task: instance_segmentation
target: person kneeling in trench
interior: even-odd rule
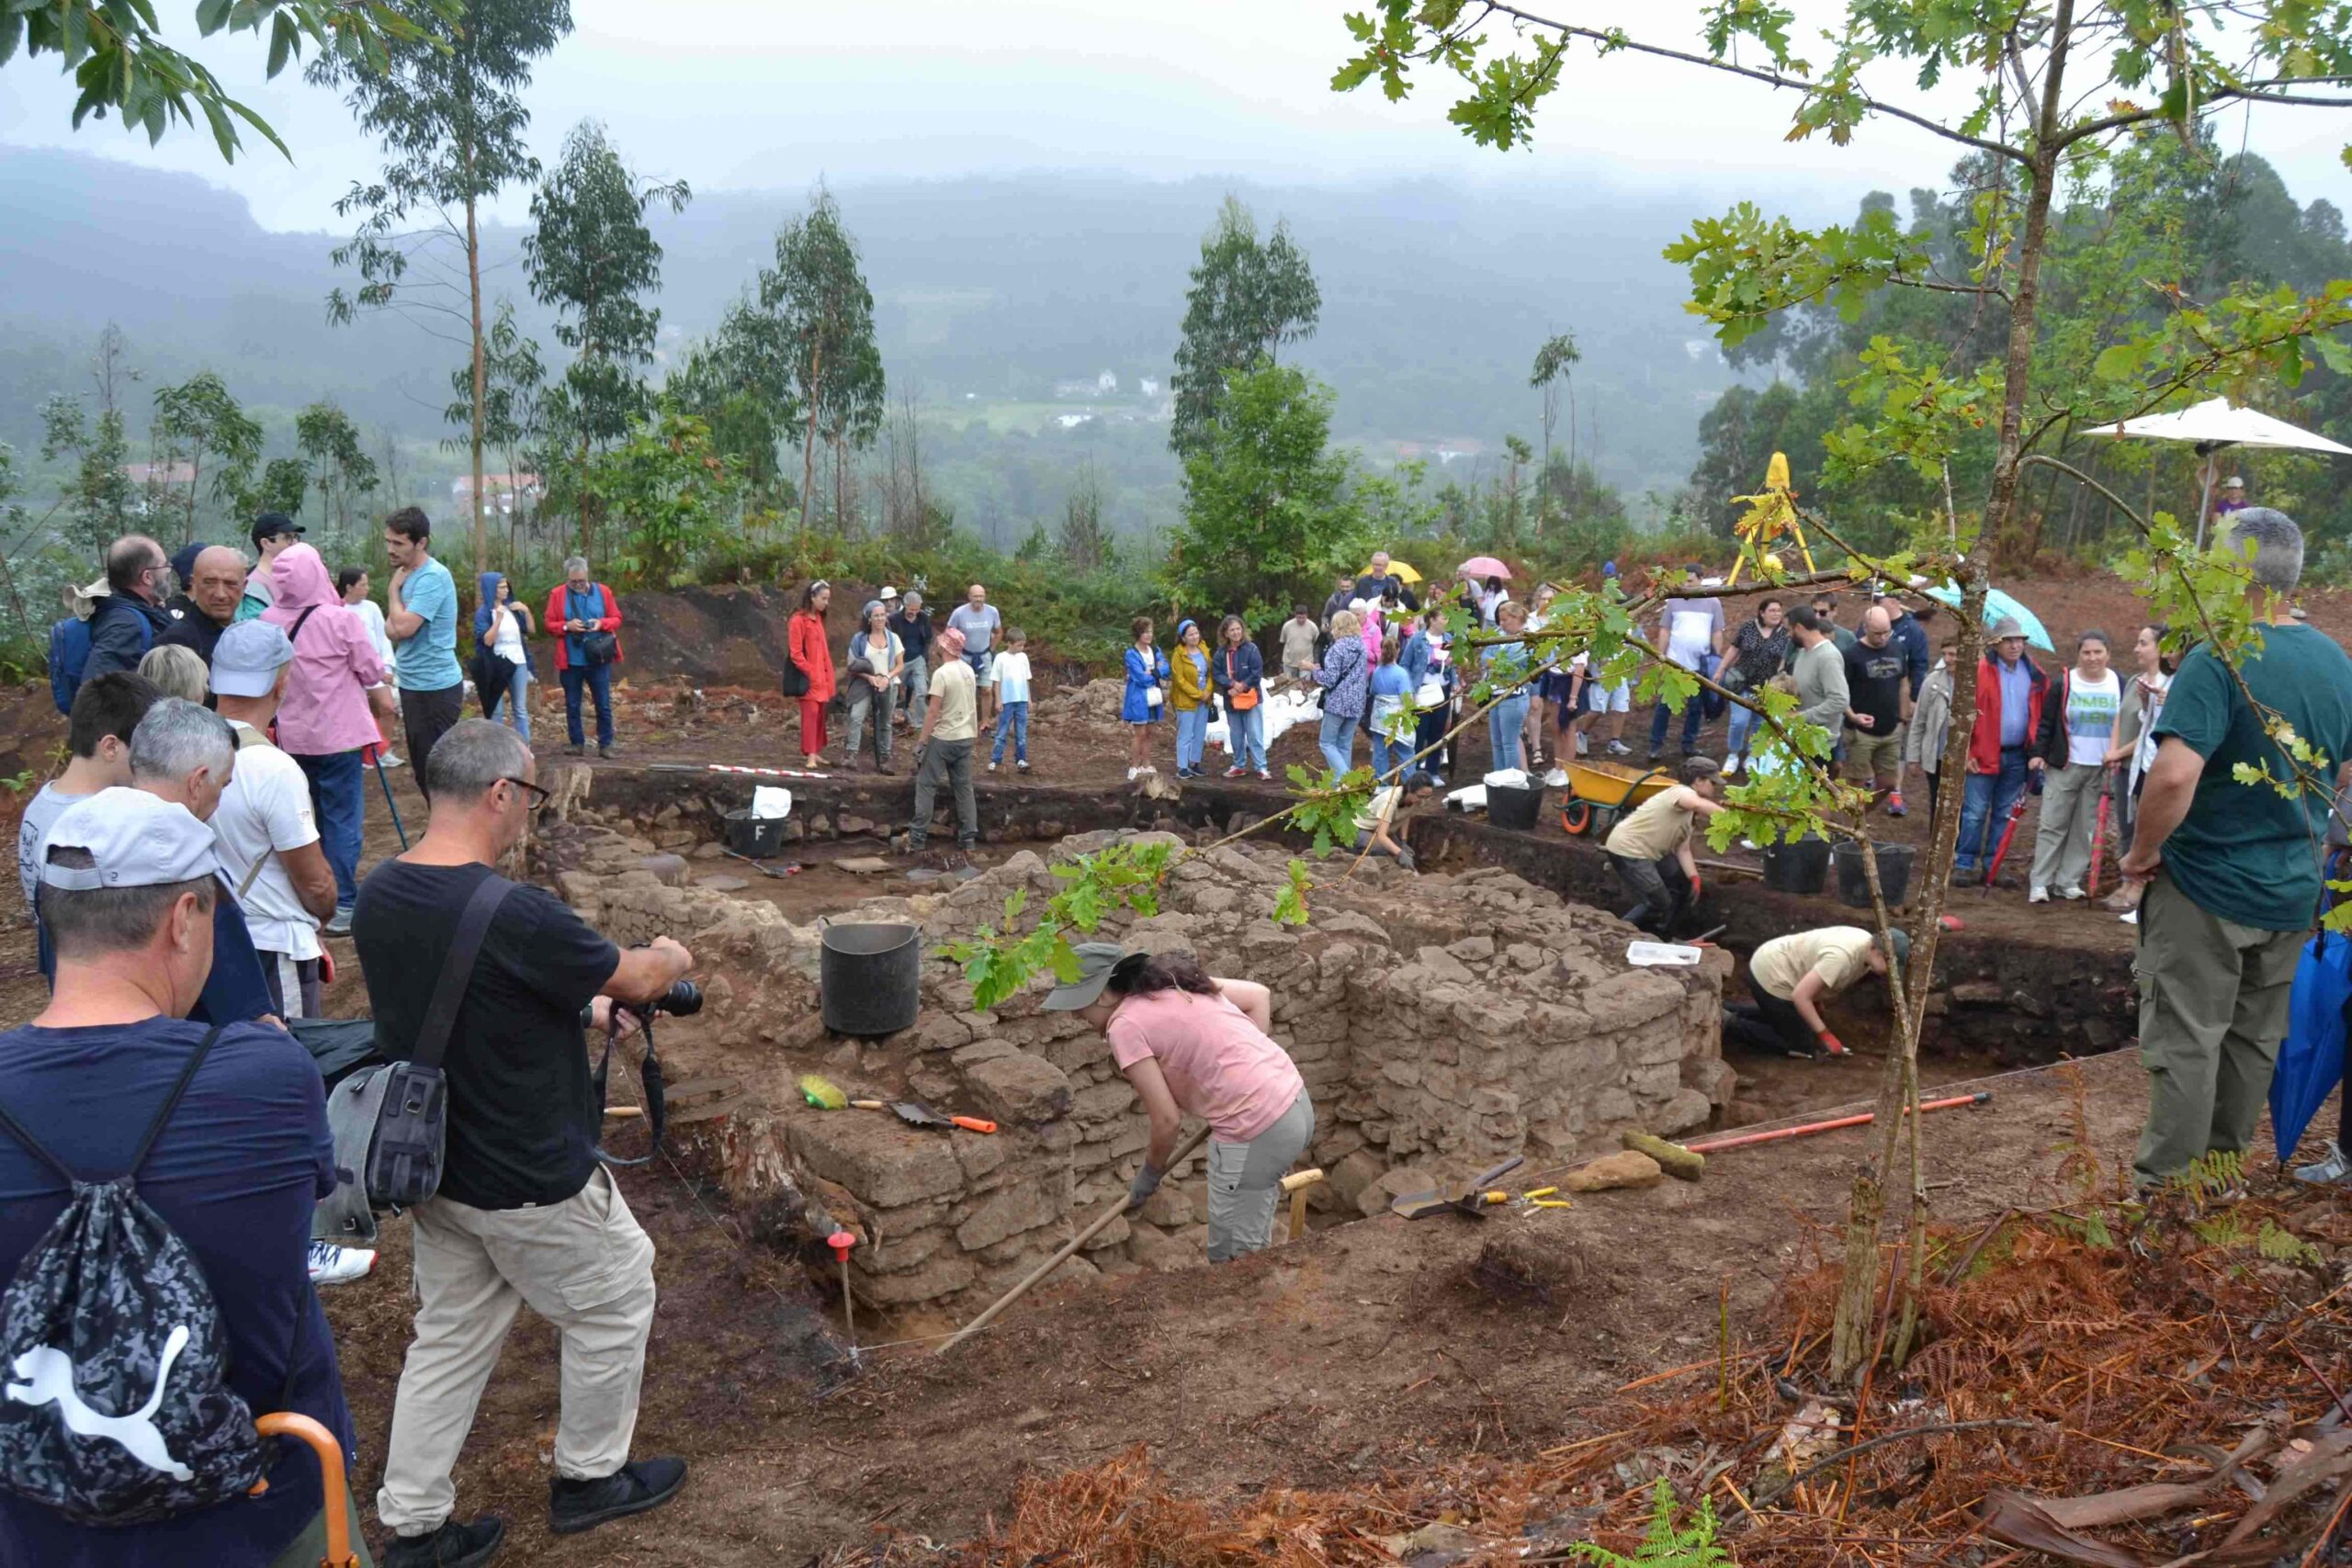
[[[1702,886],[1690,842],[1697,821],[1722,809],[1720,765],[1708,757],[1684,758],[1678,770],[1679,783],[1658,793],[1615,824],[1604,846],[1618,876],[1638,902],[1622,918],[1663,940],[1669,940],[1684,914],[1697,902]]]
[[[1129,1209],[1139,1208],[1159,1187],[1186,1113],[1208,1122],[1209,1261],[1223,1262],[1271,1245],[1282,1178],[1305,1149],[1315,1127],[1313,1105],[1297,1067],[1271,1036],[1271,998],[1267,987],[1250,981],[1212,977],[1188,956],[1128,953],[1113,943],[1087,942],[1074,946],[1081,977],[1051,992],[1043,1008],[1074,1012],[1102,1032],[1149,1117],[1150,1132],[1144,1163],[1130,1190]]]
[[[1860,927],[1838,926],[1785,935],[1759,945],[1750,960],[1750,989],[1755,1000],[1724,1004],[1724,1036],[1755,1050],[1808,1059],[1822,1055],[1844,1057],[1849,1052],[1828,1027],[1818,1010],[1820,1003],[1843,992],[1866,974],[1885,976],[1890,968],[1884,939]],[[1910,951],[1909,935],[1899,930],[1891,932],[1894,964],[1907,964]]]

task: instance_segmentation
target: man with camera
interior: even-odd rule
[[[464,986],[442,1062],[447,1095],[445,1168],[436,1195],[413,1209],[413,1269],[420,1310],[398,1391],[378,1512],[395,1535],[386,1568],[478,1568],[497,1553],[504,1526],[495,1517],[454,1521],[452,1470],[507,1330],[523,1304],[557,1326],[562,1341],[560,1406],[550,1499],[550,1530],[569,1534],[662,1505],[682,1486],[685,1464],[675,1458],[628,1461],[655,1294],[652,1246],[595,1155],[601,1118],[582,1028],[585,1017],[601,1028],[614,1002],[645,1010],[667,998],[693,962],[686,949],[666,938],[623,952],[545,890],[518,883],[503,896]],[[531,750],[511,728],[472,719],[456,724],[419,762],[433,800],[429,829],[410,852],[379,866],[361,886],[353,931],[382,1046],[401,1057],[423,1030],[463,909],[521,838],[541,791]]]

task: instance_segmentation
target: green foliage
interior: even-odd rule
[[[1576,1559],[1605,1568],[1737,1568],[1736,1559],[1715,1540],[1719,1525],[1709,1497],[1702,1495],[1686,1521],[1677,1524],[1678,1509],[1671,1483],[1662,1476],[1655,1483],[1652,1517],[1643,1542],[1630,1557],[1615,1553],[1591,1542],[1577,1542],[1568,1549]]]
[[[1293,928],[1303,927],[1308,923],[1310,913],[1307,897],[1314,886],[1303,862],[1294,859],[1287,863],[1285,885],[1277,896],[1274,918],[1278,924]]]
[[[1295,762],[1286,768],[1295,802],[1289,811],[1291,825],[1312,839],[1313,852],[1318,858],[1328,856],[1336,847],[1353,844],[1359,818],[1371,803],[1377,784],[1369,766],[1353,768],[1341,777],[1326,766],[1317,774]]]
[[[1193,270],[1171,383],[1175,400],[1169,443],[1179,457],[1188,459],[1206,446],[1233,377],[1276,362],[1280,345],[1313,335],[1319,312],[1321,297],[1306,258],[1280,220],[1266,242],[1260,242],[1253,214],[1236,198],[1228,197],[1202,244],[1200,260]]]
[[[300,514],[311,479],[309,465],[304,459],[294,457],[280,457],[269,461],[263,471],[260,481],[248,498],[255,511],[280,511],[290,516]]]
[[[49,463],[62,456],[71,457],[74,470],[62,487],[69,519],[62,531],[70,543],[87,552],[100,551],[114,538],[132,530],[134,491],[125,468],[130,450],[121,404],[128,385],[140,378],[126,363],[128,344],[120,330],[110,322],[101,333],[88,369],[97,400],[95,419],[78,398],[60,392],[48,398],[40,407],[42,460]]]
[[[195,513],[208,454],[218,460],[210,479],[214,501],[231,511],[244,511],[265,435],[260,423],[248,416],[217,373],[205,369],[176,385],[160,386],[153,394],[154,413],[152,427],[159,454],[166,464],[187,461],[192,468],[179,535],[183,542],[195,538]]]
[[[559,162],[532,197],[531,211],[537,228],[524,240],[524,256],[533,299],[558,310],[557,339],[575,354],[556,391],[565,400],[564,424],[580,441],[607,446],[650,408],[642,368],[652,362],[661,312],[643,299],[660,289],[662,250],[646,225],[646,214],[658,205],[681,212],[692,196],[685,181],[656,182],[635,176],[610,144],[602,123],[582,120],[567,135]]]
[[[37,777],[36,770],[25,769],[15,774],[0,779],[0,789],[4,789],[10,795],[21,795],[31,788]]]
[[[1090,934],[1114,910],[1147,917],[1159,912],[1158,893],[1172,863],[1170,844],[1117,844],[1051,868],[1062,886],[1049,899],[1036,925],[1017,936],[1013,931],[1027,905],[1027,889],[1015,889],[1005,900],[1001,922],[978,926],[971,939],[944,944],[942,951],[961,966],[973,987],[975,1007],[986,1010],[1018,994],[1035,976],[1049,970],[1060,984],[1079,978],[1079,967],[1068,933]]]
[[[76,130],[87,118],[118,114],[127,129],[144,131],[153,146],[174,123],[188,129],[201,114],[223,160],[232,162],[243,145],[236,121],[243,121],[291,160],[291,153],[272,128],[247,106],[230,96],[207,66],[163,41],[160,19],[149,0],[17,0],[0,7],[0,66],[7,65],[21,49],[28,60],[54,52],[81,90],[71,118]],[[380,70],[391,45],[417,39],[421,30],[411,10],[447,16],[456,12],[455,0],[415,0],[408,8],[381,0],[199,0],[194,8],[197,32],[207,39],[225,31],[269,32],[266,74],[274,79],[307,43],[359,69]]]
[[[787,405],[804,420],[800,525],[805,531],[809,521],[814,443],[821,436],[831,446],[864,450],[880,428],[886,393],[885,378],[874,336],[873,302],[857,250],[830,191],[820,186],[806,215],[784,225],[775,239],[775,265],[761,270],[757,282],[758,309],[769,321],[736,324],[732,351],[757,356],[734,390],[755,390],[769,399],[761,415],[769,429],[780,432]]]
[[[694,416],[664,412],[652,421],[633,423],[626,440],[610,450],[594,455],[580,468],[576,487],[582,502],[619,520],[624,530],[610,565],[614,576],[666,587],[679,581],[688,563],[709,548],[718,537],[733,494],[733,476],[712,445],[707,425]]]
[[[1349,492],[1350,461],[1327,444],[1333,399],[1328,388],[1294,367],[1268,365],[1230,376],[1222,407],[1185,459],[1187,513],[1172,549],[1170,572],[1186,604],[1199,611],[1239,611],[1255,626],[1282,617],[1294,603],[1318,603],[1335,571],[1360,569],[1370,544]]]
[[[322,522],[332,527],[338,540],[347,545],[356,537],[352,511],[360,497],[373,493],[380,483],[378,464],[365,449],[359,430],[347,414],[331,400],[322,400],[299,412],[295,423],[297,448],[311,462],[321,500]]]

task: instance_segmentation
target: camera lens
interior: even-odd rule
[[[700,987],[691,980],[680,979],[655,1004],[656,1010],[681,1017],[691,1016],[699,1012],[704,1005],[704,998]]]

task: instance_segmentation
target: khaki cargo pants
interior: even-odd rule
[[[378,1514],[383,1525],[401,1535],[428,1534],[450,1517],[456,1497],[452,1472],[516,1310],[526,1303],[561,1333],[561,1377],[554,1469],[564,1479],[594,1479],[611,1474],[627,1461],[638,1411],[647,1338],[655,1309],[654,1247],[631,1213],[608,1171],[600,1166],[581,1191],[560,1204],[489,1212],[437,1197],[413,1210],[415,1286],[421,1305],[397,1393]]]
[[[2247,1149],[2266,1102],[2276,1058],[2288,1026],[2292,985],[2306,931],[2271,931],[2224,920],[2199,907],[2161,870],[2147,889],[2139,909],[2139,946],[2134,966],[2140,995],[2140,1053],[2150,1081],[2150,1107],[2134,1161],[2135,1180],[2142,1187],[2160,1186],[2207,1152]]]

